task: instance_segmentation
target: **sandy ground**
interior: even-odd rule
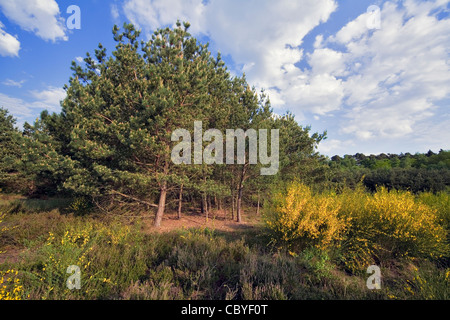
[[[243,212],[242,220],[239,224],[235,220],[231,220],[231,212],[226,213],[222,211],[215,211],[209,214],[208,220],[205,215],[198,212],[183,213],[181,219],[178,219],[177,212],[165,212],[160,228],[153,227],[154,215],[142,216],[137,216],[142,223],[143,231],[150,233],[156,232],[163,233],[181,229],[200,228],[204,228],[206,227],[217,232],[229,233],[231,235],[237,236],[242,232],[248,231],[256,228],[261,218],[254,213]],[[19,249],[12,246],[8,246],[1,250],[5,252],[0,253],[0,264],[6,262],[15,263],[19,261],[20,254],[25,249]],[[135,219],[128,219],[124,217],[129,223]]]
[[[192,228],[202,228],[207,227],[219,231],[229,232],[240,231],[253,228],[257,219],[244,214],[241,222],[237,223],[235,220],[231,220],[231,216],[228,212],[226,218],[224,212],[217,212],[211,213],[207,220],[204,214],[192,213],[182,215],[180,220],[175,212],[167,212],[164,216],[160,228],[153,227],[153,220],[149,219],[146,224],[151,232],[171,232],[169,231],[185,228],[187,229]]]

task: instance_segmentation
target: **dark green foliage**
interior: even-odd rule
[[[15,119],[10,115],[9,115],[7,110],[0,108],[0,187],[6,184],[10,174],[16,171],[15,163],[20,156],[20,147],[18,139],[19,131],[14,127],[15,123]]]
[[[115,25],[113,32],[117,45],[110,56],[100,43],[94,55],[88,53],[82,65],[72,64],[73,76],[65,87],[68,96],[62,101],[62,113],[49,115],[45,110],[33,125],[25,124],[21,170],[34,181],[32,193],[36,195],[68,194],[77,197],[90,198],[92,203],[136,203],[147,209],[151,207],[157,208],[155,225],[159,225],[166,207],[177,200],[179,209],[187,198],[192,203],[200,203],[203,212],[208,214],[214,199],[214,206],[230,205],[239,222],[244,194],[262,196],[270,184],[292,179],[299,174],[303,180],[323,180],[319,155],[314,150],[326,134],[310,134],[310,128],[300,126],[291,114],[280,117],[273,116],[269,99],[263,92],[259,96],[243,77],[231,77],[220,55],[213,58],[206,45],[201,44],[187,32],[189,24],[178,23],[175,29],[167,28],[156,30],[149,41],[140,41],[140,32],[130,24],[124,24],[122,32]],[[224,138],[227,129],[280,129],[280,167],[277,175],[266,177],[260,175],[261,165],[249,165],[248,141],[245,164],[209,165],[175,165],[170,158],[173,145],[171,134],[177,129],[187,129],[193,138],[194,121],[202,121],[204,131],[214,128],[222,132]]]
[[[450,170],[446,169],[437,170],[432,168],[432,170],[412,168],[409,169],[397,168],[391,169],[378,169],[371,172],[364,178],[364,183],[370,190],[375,191],[378,186],[385,186],[390,189],[405,190],[409,190],[415,193],[427,191],[435,192],[444,191],[450,184]]]
[[[443,150],[441,149],[438,154],[434,153],[430,150],[425,154],[417,153],[413,155],[409,153],[403,154],[383,154],[366,156],[366,155],[359,153],[352,155],[345,155],[343,159],[337,155],[332,157],[329,163],[330,167],[335,168],[352,168],[354,167],[372,169],[389,168],[400,168],[445,169],[450,169],[450,151]]]
[[[385,154],[365,156],[364,154],[346,155],[342,158],[338,156],[332,157],[328,164],[330,171],[332,184],[340,186],[344,185],[355,187],[357,183],[363,180],[364,185],[370,190],[375,191],[377,187],[385,186],[389,189],[408,190],[416,193],[426,191],[437,192],[447,190],[450,186],[450,151],[439,150],[441,151],[437,154],[430,151],[425,154],[418,154],[412,155],[408,153],[399,155]]]
[[[16,121],[8,112],[6,109],[0,108],[0,191],[8,193],[15,193],[26,192],[30,185],[30,180],[20,172],[20,163],[22,151],[21,148],[23,141],[22,133],[15,127]]]

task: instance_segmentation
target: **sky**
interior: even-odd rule
[[[327,131],[327,139],[320,143],[318,151],[327,156],[361,153],[367,154],[439,151],[450,150],[450,1],[312,0],[103,0],[0,0],[0,107],[6,108],[16,118],[19,128],[25,122],[33,123],[43,109],[58,113],[61,109],[60,102],[65,96],[64,86],[72,75],[70,68],[72,60],[82,65],[87,52],[93,53],[100,42],[111,54],[115,45],[112,35],[113,24],[120,26],[125,22],[131,22],[139,28],[145,40],[158,28],[174,25],[178,19],[191,22],[190,33],[201,42],[208,43],[213,54],[221,53],[232,75],[239,76],[245,73],[248,82],[258,90],[264,89],[269,96],[274,112],[281,115],[290,111],[301,125],[310,126],[313,133]],[[73,9],[73,4],[79,8],[79,17]]]

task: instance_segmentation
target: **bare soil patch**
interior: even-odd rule
[[[0,264],[6,263],[7,262],[13,264],[18,263],[20,259],[20,255],[23,251],[23,249],[20,249],[8,246],[9,247],[3,248],[2,249],[0,255]]]
[[[180,220],[176,212],[166,212],[164,216],[160,228],[155,228],[153,225],[153,220],[151,219],[145,221],[146,229],[150,232],[157,232],[162,233],[180,229],[201,228],[208,228],[217,231],[230,232],[247,230],[254,228],[259,219],[256,217],[247,215],[243,215],[243,220],[239,223],[234,220],[231,220],[231,215],[225,216],[224,212],[216,211],[209,214],[209,215],[207,220],[205,215],[195,212],[184,214],[183,213]]]

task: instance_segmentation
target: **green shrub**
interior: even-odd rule
[[[78,197],[74,199],[73,200],[68,209],[72,211],[75,215],[82,215],[80,216],[87,214],[92,208],[92,203],[85,197]]]

